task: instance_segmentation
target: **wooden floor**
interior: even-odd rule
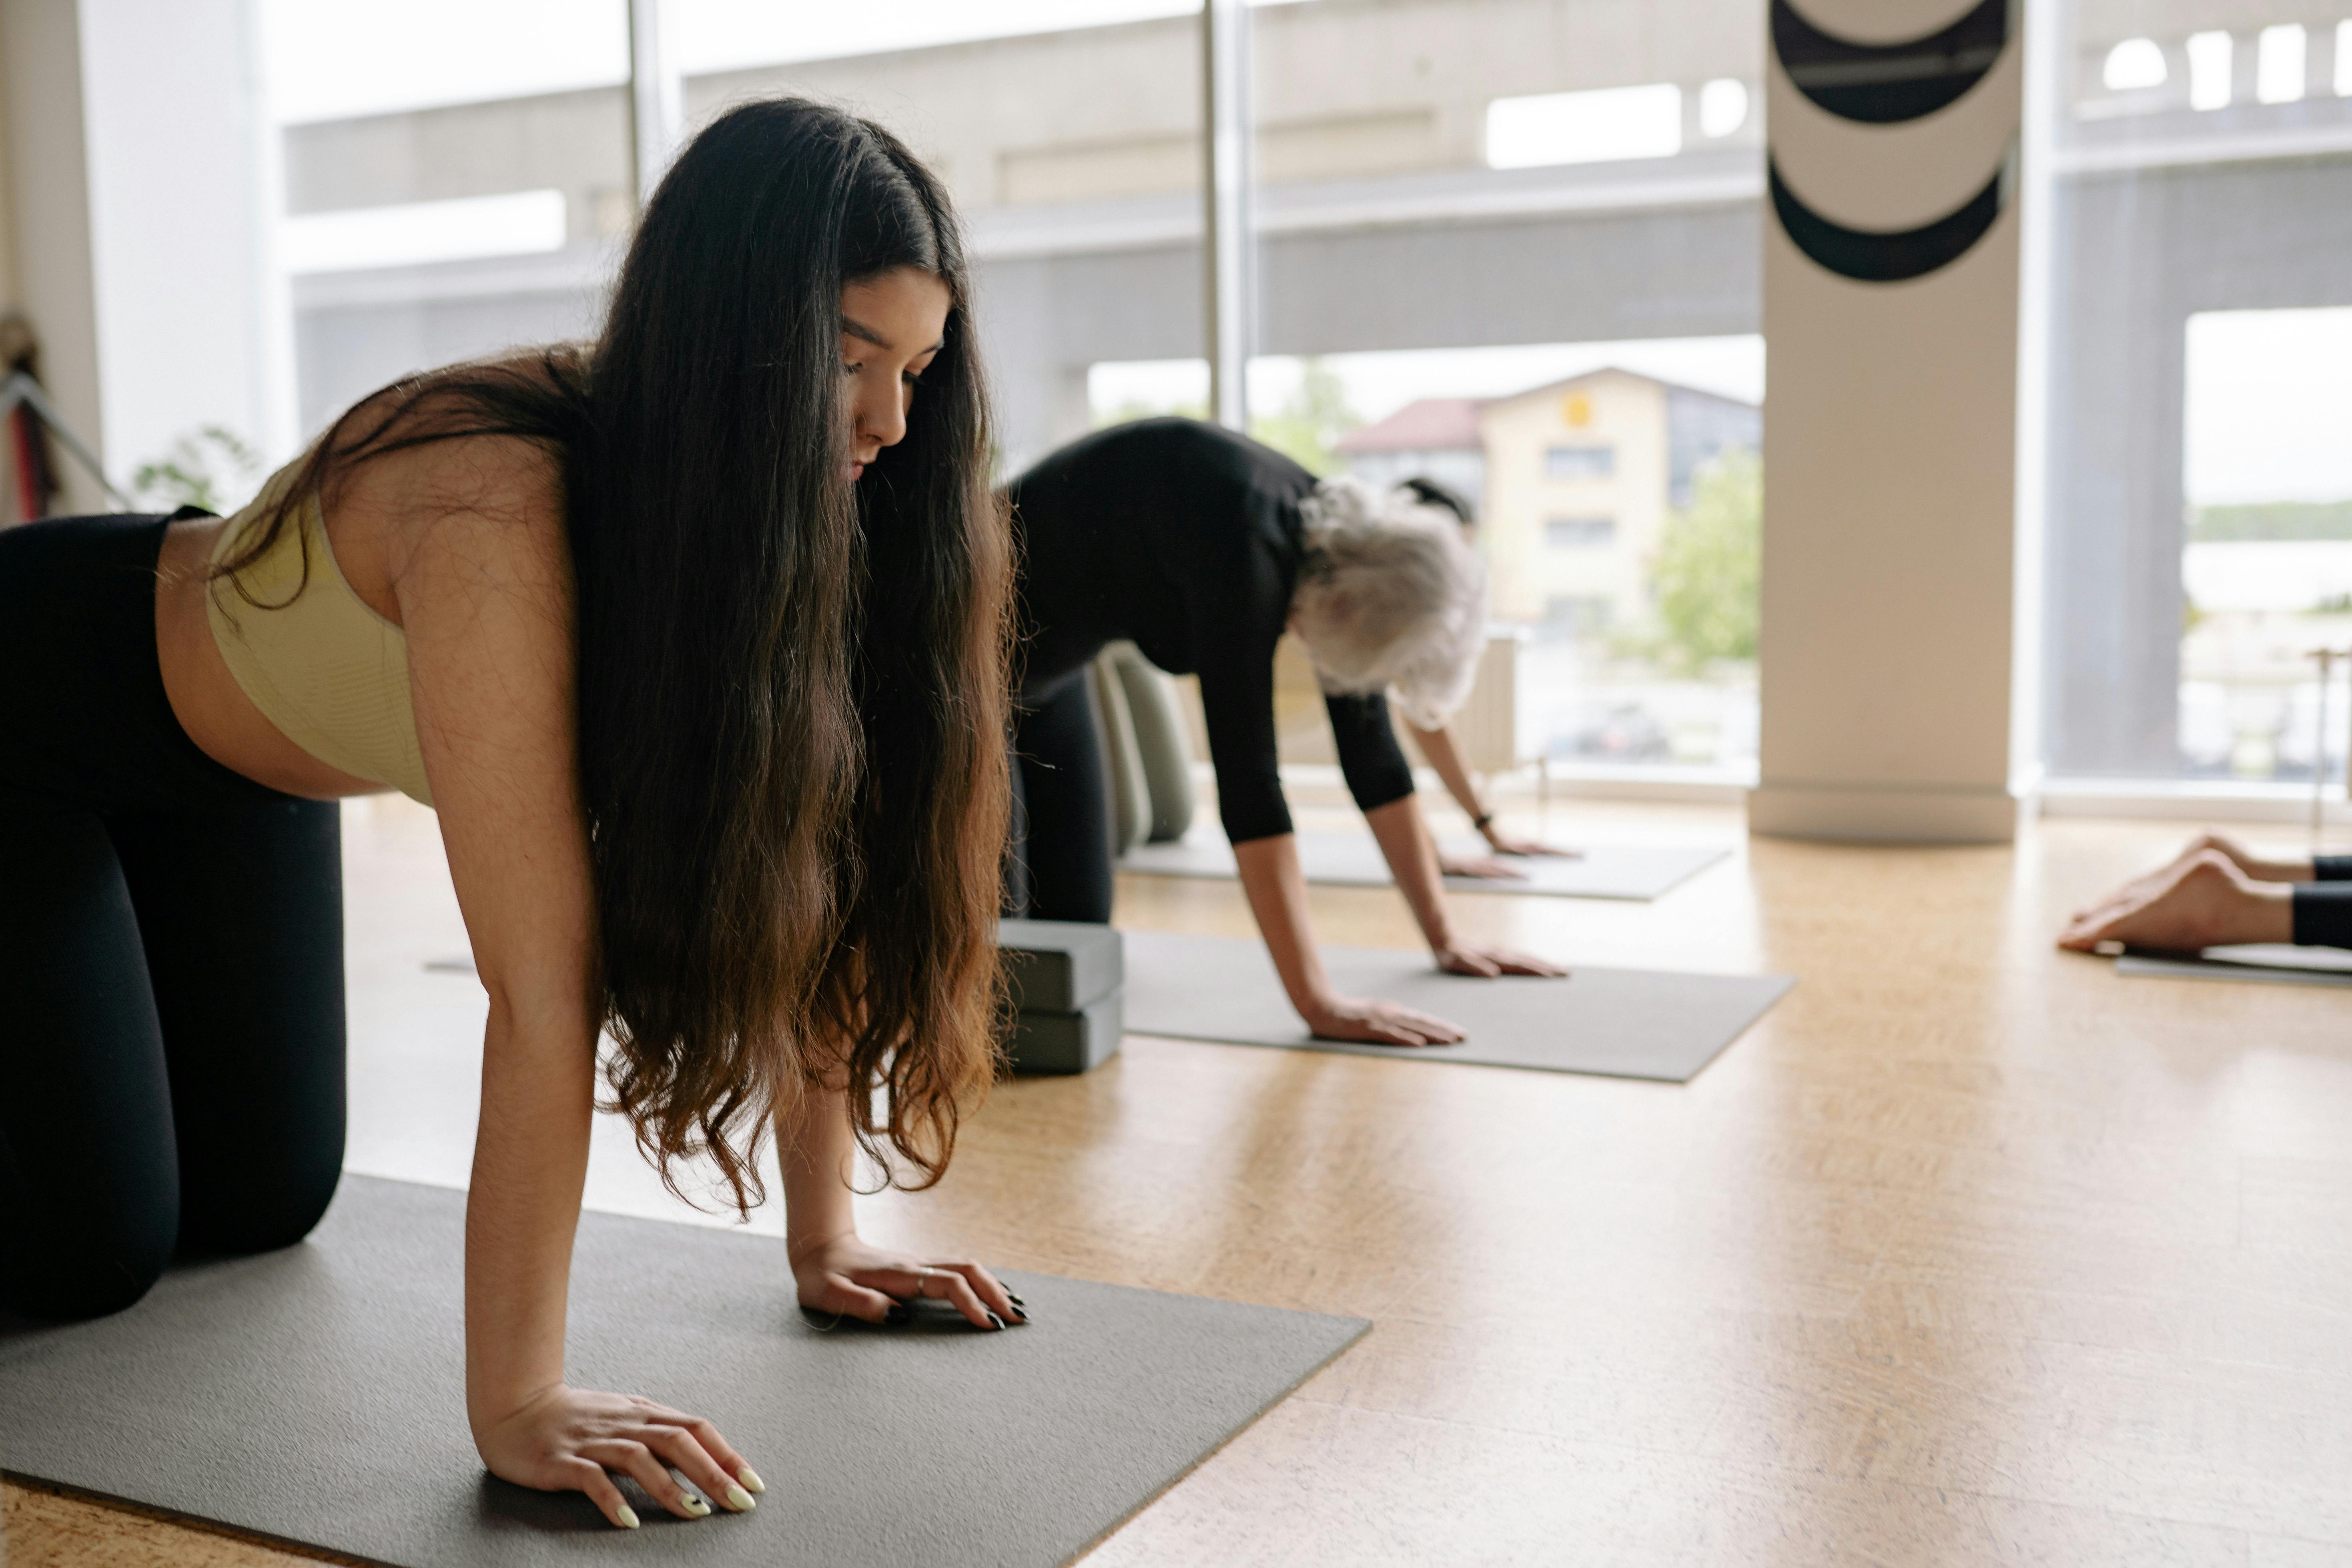
[[[2016,848],[1870,849],[1765,840],[1652,906],[1465,897],[1458,918],[1474,931],[1587,963],[1790,971],[1801,984],[1759,1027],[1686,1087],[1131,1038],[1120,1058],[1086,1079],[1012,1083],[989,1103],[940,1192],[869,1206],[872,1233],[973,1249],[1007,1266],[1373,1318],[1371,1334],[1097,1549],[1090,1564],[1778,1563],[2352,1564],[2352,998],[2341,990],[2116,978],[2106,963],[2053,953],[2048,938],[2074,904],[2165,854],[2186,836],[2173,826],[2046,822]],[[163,1563],[243,1567],[294,1558],[144,1517],[9,1487],[10,1568]],[[1134,879],[1119,889],[1122,924],[1240,934],[1247,917],[1229,884]],[[1737,818],[1709,810],[1580,810],[1572,828],[1598,837],[1734,839]],[[1411,927],[1384,890],[1316,890],[1327,939],[1406,946]]]

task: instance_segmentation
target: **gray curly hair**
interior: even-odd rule
[[[1484,638],[1486,583],[1484,563],[1465,540],[1458,517],[1404,486],[1381,490],[1350,477],[1324,479],[1301,505],[1305,552],[1292,605],[1292,621],[1328,693],[1391,692],[1414,725],[1430,730],[1443,724],[1468,696]]]

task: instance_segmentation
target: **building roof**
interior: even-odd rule
[[[1754,409],[1757,405],[1736,397],[1669,381],[1617,366],[1603,366],[1580,374],[1544,384],[1487,401],[1491,403],[1503,403],[1551,395],[1605,377],[1617,377],[1643,383],[1670,392],[1744,409]]]
[[[1347,435],[1335,445],[1338,451],[1346,454],[1390,451],[1477,450],[1481,446],[1477,415],[1487,400],[1470,398],[1435,398],[1416,400],[1384,419]]]

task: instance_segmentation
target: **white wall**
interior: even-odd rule
[[[0,111],[0,313],[17,306],[13,216],[14,210],[7,115]],[[7,84],[5,24],[0,24],[0,94],[5,94]]]
[[[292,441],[290,360],[282,308],[270,309],[268,249],[275,217],[275,190],[268,188],[268,127],[250,0],[80,0],[83,90],[89,165],[103,456],[116,481],[197,427],[215,423],[280,458]]]
[[[17,298],[40,339],[43,379],[61,416],[89,441],[102,440],[80,67],[80,23],[75,0],[0,0],[0,52],[11,174],[11,215]],[[69,462],[64,465],[66,488],[58,505],[68,510],[103,510],[101,492]]]
[[[5,196],[16,296],[41,341],[43,378],[63,418],[97,451],[115,483],[202,425],[221,424],[278,458],[293,444],[290,330],[282,303],[273,302],[267,247],[275,217],[274,161],[252,46],[252,0],[0,0],[0,53],[9,178]],[[66,510],[105,510],[110,503],[79,467],[63,460]]]

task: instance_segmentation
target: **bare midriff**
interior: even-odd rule
[[[238,685],[215,641],[206,613],[207,565],[224,520],[207,517],[174,522],[168,526],[159,560],[155,630],[162,679],[174,716],[201,751],[230,770],[268,788],[306,798],[329,799],[385,792],[389,786],[347,774],[305,752],[273,725]],[[383,587],[375,593],[358,588],[365,599],[389,598]]]

